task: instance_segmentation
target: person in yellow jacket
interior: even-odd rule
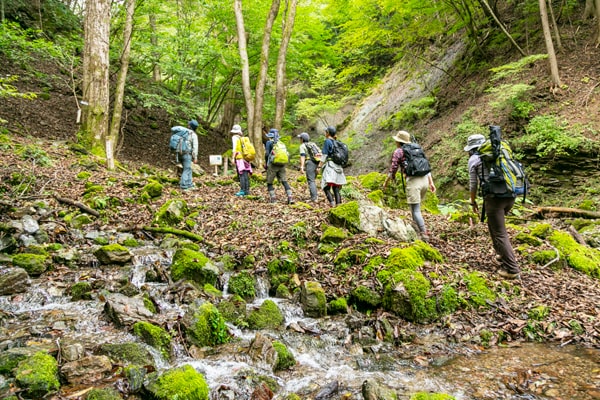
[[[250,176],[253,172],[251,164],[243,158],[241,146],[241,137],[244,135],[240,125],[235,124],[232,128],[230,132],[232,136],[232,153],[239,179],[240,185],[240,190],[234,195],[242,197],[250,194]]]

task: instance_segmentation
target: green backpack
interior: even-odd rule
[[[271,164],[278,166],[282,166],[286,165],[289,161],[289,155],[286,147],[284,143],[279,140],[274,142],[272,150],[269,159]]]
[[[482,161],[489,170],[489,175],[488,179],[481,179],[481,183],[482,196],[492,195],[500,197],[515,197],[521,195],[525,196],[527,191],[527,179],[522,164],[515,160],[510,146],[504,141],[500,141],[499,144],[494,145],[491,140],[487,140],[479,149],[478,153]]]

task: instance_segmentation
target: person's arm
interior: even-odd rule
[[[199,143],[197,134],[194,132],[192,136],[193,155],[193,162],[196,163],[197,163],[198,151],[198,147]]]
[[[395,182],[395,177],[397,172],[400,167],[400,161],[403,155],[402,150],[399,148],[394,151],[392,158],[389,170],[383,185],[383,189],[385,190],[390,180]]]
[[[469,176],[470,202],[473,212],[478,213],[478,206],[476,200],[477,195],[478,179],[479,179],[478,172],[479,168],[482,168],[481,161],[478,155],[474,155],[470,157],[468,164]]]
[[[306,150],[306,145],[303,143],[300,147],[299,152],[300,150],[300,172],[304,172],[304,168],[306,160],[306,154],[307,148]]]
[[[318,169],[322,168],[325,163],[327,162],[329,152],[333,149],[332,148],[333,144],[332,144],[330,139],[326,139],[323,145],[323,147],[321,153],[321,158],[318,164]]]
[[[427,176],[428,176],[429,187],[431,192],[434,193],[436,192],[436,188],[433,180],[432,175],[430,172]]]

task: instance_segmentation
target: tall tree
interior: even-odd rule
[[[287,92],[286,87],[286,60],[288,48],[294,25],[298,0],[286,0],[285,14],[285,18],[282,18],[283,24],[283,32],[282,39],[279,50],[276,68],[276,87],[274,128],[281,129],[283,122],[283,118],[286,107]]]
[[[553,89],[561,86],[561,81],[559,75],[558,64],[554,47],[552,39],[552,35],[549,24],[547,8],[546,7],[546,0],[539,0],[540,14],[544,37],[546,45],[550,67],[552,80],[554,85]]]
[[[125,86],[129,64],[129,58],[130,54],[133,25],[133,17],[135,9],[135,0],[126,0],[125,7],[126,17],[123,32],[123,47],[120,62],[120,68],[118,73],[115,91],[115,97],[112,117],[109,134],[106,141],[106,151],[107,165],[109,169],[114,169],[114,156],[116,145],[119,141],[119,136],[122,117],[122,112]]]
[[[84,57],[83,62],[83,101],[88,105],[85,109],[82,130],[80,138],[85,146],[92,150],[94,154],[106,156],[105,144],[108,134],[109,108],[109,45],[110,23],[110,0],[87,0],[86,5]]]

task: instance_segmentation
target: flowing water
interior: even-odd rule
[[[285,326],[299,325],[306,328],[304,334],[292,329],[261,332],[266,336],[284,343],[296,358],[297,365],[290,370],[274,373],[259,361],[252,360],[246,351],[257,332],[229,326],[234,339],[231,343],[206,351],[203,358],[190,358],[182,348],[175,348],[176,357],[172,360],[164,360],[157,352],[153,352],[159,369],[188,363],[204,375],[211,389],[211,399],[249,399],[252,392],[249,376],[270,377],[281,389],[274,395],[277,400],[289,393],[296,393],[304,399],[363,399],[361,388],[364,381],[371,380],[397,392],[401,399],[408,399],[411,393],[421,391],[449,393],[459,399],[569,399],[577,400],[600,399],[600,351],[566,345],[526,343],[513,347],[497,347],[486,349],[464,346],[458,349],[444,345],[446,339],[431,332],[420,337],[413,343],[396,346],[382,341],[365,343],[351,338],[351,332],[344,317],[313,319],[304,317],[298,305],[287,300],[271,299],[279,305],[286,319]],[[0,296],[0,344],[2,349],[32,345],[31,336],[35,337],[38,345],[55,346],[57,341],[77,341],[89,349],[106,342],[137,341],[135,337],[113,326],[103,315],[104,303],[100,297],[93,300],[72,302],[66,290],[74,282],[84,279],[108,282],[122,280],[125,272],[131,284],[146,289],[159,303],[161,313],[175,316],[183,314],[183,309],[177,304],[165,300],[166,284],[145,283],[145,273],[153,264],[169,265],[172,253],[150,248],[135,249],[134,268],[102,271],[98,269],[58,271],[40,280],[32,280],[32,286],[26,293],[10,296]],[[256,307],[267,298],[266,285],[262,282],[261,296],[247,307]],[[427,349],[438,348],[443,350],[435,353],[413,351],[420,346]]]

